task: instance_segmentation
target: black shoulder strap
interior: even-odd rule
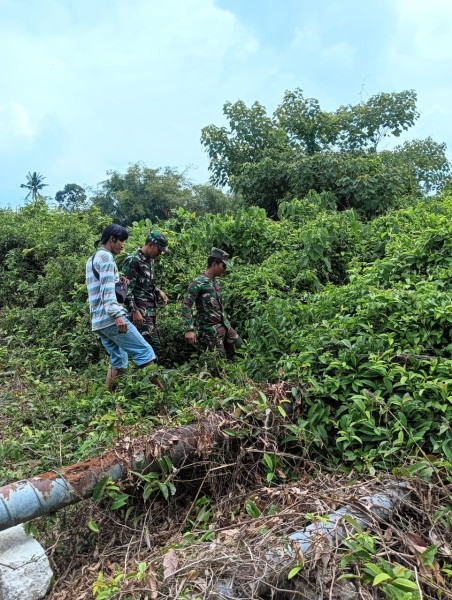
[[[100,280],[100,276],[98,270],[95,268],[94,263],[94,256],[96,255],[97,251],[96,252],[91,258],[92,262],[92,269],[93,273],[97,280]]]

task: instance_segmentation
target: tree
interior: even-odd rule
[[[239,208],[244,207],[243,200],[235,194],[225,193],[219,189],[211,185],[193,185],[191,189],[192,194],[192,198],[187,209],[200,215],[208,213],[215,214],[235,214]]]
[[[391,156],[392,160],[401,168],[405,167],[407,174],[411,174],[423,190],[428,194],[442,190],[445,186],[450,176],[450,165],[446,156],[446,144],[435,142],[430,136],[424,140],[416,140],[405,142],[402,146],[397,146]]]
[[[200,214],[207,212],[225,213],[234,211],[240,202],[230,195],[226,194],[212,186],[193,185],[185,174],[169,167],[162,169],[152,169],[140,163],[130,165],[125,174],[114,171],[108,172],[109,177],[99,185],[96,194],[91,200],[103,213],[109,215],[119,224],[126,225],[148,218],[154,221],[169,218],[172,210],[182,206],[186,210]]]
[[[108,171],[109,177],[99,185],[96,195],[91,200],[103,213],[109,215],[118,223],[124,225],[147,218],[154,220],[169,218],[171,208],[189,201],[191,196],[187,181],[185,176],[168,167],[164,169],[151,169],[138,162],[130,166],[124,175],[116,171]]]
[[[43,182],[45,178],[42,174],[35,172],[28,172],[26,179],[26,183],[19,186],[28,190],[28,194],[26,195],[25,199],[27,199],[31,196],[34,201],[41,196],[40,192],[44,187],[49,185],[44,183]]]
[[[63,189],[56,193],[55,198],[61,208],[69,211],[78,209],[83,207],[86,203],[87,198],[86,193],[84,188],[76,184],[66,184]]]
[[[338,209],[354,207],[368,218],[390,207],[399,196],[411,194],[420,195],[441,189],[450,173],[450,166],[445,155],[445,146],[430,139],[410,142],[391,151],[379,152],[378,147],[382,140],[389,136],[399,137],[403,131],[412,127],[419,116],[416,107],[416,93],[412,90],[395,93],[380,93],[356,105],[341,106],[334,112],[323,111],[316,99],[304,97],[301,89],[285,92],[283,101],[270,118],[263,107],[257,101],[249,108],[241,101],[224,104],[224,113],[229,123],[228,127],[207,126],[202,131],[201,141],[209,156],[212,184],[229,185],[233,192],[241,194],[246,202],[265,208],[269,216],[276,217],[279,203],[295,197],[303,198],[312,190],[318,193],[330,192],[336,195]]]

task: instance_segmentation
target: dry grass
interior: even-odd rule
[[[259,485],[250,468],[245,471],[240,461],[235,465],[212,461],[192,465],[177,474],[177,494],[167,502],[161,496],[145,504],[137,497],[133,512],[124,524],[124,510],[110,511],[105,503],[87,502],[66,512],[47,535],[48,551],[56,576],[55,586],[48,600],[93,598],[93,584],[101,571],[106,581],[119,572],[128,573],[136,571],[138,563],[147,562],[146,577],[140,581],[133,579],[123,583],[114,598],[171,599],[182,598],[219,599],[218,582],[232,582],[240,592],[239,598],[315,598],[334,599],[384,597],[375,587],[372,592],[352,581],[337,581],[342,572],[340,560],[348,550],[339,544],[318,543],[309,558],[294,555],[289,535],[302,529],[313,519],[309,515],[329,515],[342,506],[351,505],[364,510],[358,498],[384,492],[394,483],[394,477],[387,476],[355,482],[348,477],[320,470],[316,475],[301,474],[296,481],[272,487]],[[410,480],[406,482],[409,492],[387,523],[368,512],[368,531],[378,539],[375,561],[381,556],[392,565],[399,565],[412,571],[420,582],[424,599],[452,598],[440,566],[451,562],[452,534],[434,514],[437,509],[451,502],[451,490],[439,483]],[[214,509],[208,523],[197,520],[199,509],[197,502],[202,497],[211,498]],[[439,547],[436,559],[431,566],[426,566],[421,556],[422,550],[433,544]],[[304,559],[304,568],[290,583],[286,577],[289,569]],[[261,515],[253,518],[245,510],[250,499]],[[87,521],[91,519],[96,521],[100,531],[97,535],[88,530]],[[349,565],[347,572],[360,576],[358,561]],[[209,539],[202,542],[202,536],[208,534]]]

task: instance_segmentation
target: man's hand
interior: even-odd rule
[[[197,340],[196,336],[194,331],[187,331],[185,334],[185,338],[188,343],[191,344],[195,344]]]
[[[163,308],[166,307],[166,306],[168,302],[168,298],[165,293],[161,290],[159,290],[159,295],[163,303]]]
[[[139,309],[136,309],[133,313],[133,323],[137,329],[140,329],[143,325],[143,317]]]
[[[119,279],[120,283],[124,285],[128,286],[130,283],[129,279],[126,276],[122,275],[121,275]]]
[[[115,322],[117,329],[118,334],[126,333],[127,331],[127,324],[123,318],[121,317],[117,317],[115,320]]]

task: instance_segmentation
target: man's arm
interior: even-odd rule
[[[134,325],[139,329],[143,326],[143,317],[135,302],[136,287],[137,279],[139,272],[139,262],[136,256],[128,256],[123,263],[122,272],[125,277],[129,280],[128,292],[125,304],[129,314],[131,314]]]
[[[122,306],[117,302],[115,290],[115,285],[118,274],[116,266],[114,262],[108,258],[105,260],[99,260],[96,264],[99,273],[100,295],[102,304],[107,314],[114,319],[117,327],[118,333],[125,333],[127,330],[127,325],[122,317],[124,312]]]
[[[129,281],[128,293],[125,304],[129,312],[133,312],[137,309],[135,302],[135,291],[136,281],[138,273],[138,262],[134,256],[128,256],[123,263],[122,269],[122,273]]]
[[[214,284],[216,292],[218,302],[219,302],[221,309],[222,318],[223,324],[228,330],[231,326],[231,325],[224,311],[223,299],[222,298],[221,286],[219,281],[215,280]]]
[[[157,289],[156,287],[156,292],[157,292],[161,299],[163,304],[163,309],[167,304],[168,302],[168,298],[164,292],[160,289]]]
[[[196,280],[189,283],[187,294],[182,304],[182,317],[184,325],[185,333],[185,337],[189,343],[196,343],[196,336],[194,332],[194,322],[192,313],[192,309],[193,305],[196,301],[199,291],[199,286]]]

